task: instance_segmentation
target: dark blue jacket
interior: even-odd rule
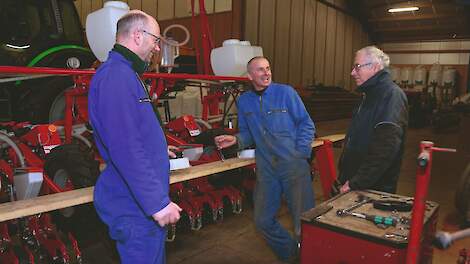
[[[358,91],[363,93],[363,100],[355,112],[346,136],[345,145],[339,166],[340,172],[339,180],[343,183],[349,180],[350,189],[373,189],[393,193],[395,192],[403,154],[408,120],[408,107],[406,95],[391,79],[389,72],[382,70],[358,87]]]
[[[167,152],[167,144],[162,130],[157,120],[146,91],[136,72],[132,69],[131,62],[115,51],[111,51],[108,59],[97,71],[92,80],[88,97],[89,111],[89,118],[94,130],[94,135],[99,152],[106,163],[106,168],[101,174],[95,187],[94,194],[95,207],[103,220],[112,226],[114,221],[123,216],[145,218],[149,221],[153,221],[150,216],[159,211],[169,204],[169,160]]]

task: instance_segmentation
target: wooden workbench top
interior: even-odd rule
[[[22,217],[41,213],[78,205],[88,203],[93,201],[93,187],[89,187],[55,194],[41,196],[31,199],[11,202],[0,204],[0,222]],[[255,163],[255,159],[248,159],[232,158],[224,161],[217,161],[171,172],[170,179],[170,184],[206,176],[217,173],[247,166]],[[325,138],[333,142],[339,141],[344,139],[344,134],[336,134],[316,139],[312,144],[312,148],[317,147],[322,145]]]

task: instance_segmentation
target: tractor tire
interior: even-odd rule
[[[33,80],[23,81],[17,88],[21,91],[17,101],[14,106],[14,118],[19,121],[29,121],[34,124],[43,123],[50,123],[50,114],[55,112],[54,119],[57,119],[57,110],[51,109],[56,101],[62,101],[62,105],[59,105],[59,111],[63,104],[63,91],[74,86],[73,78],[67,76],[61,77],[50,77]],[[88,51],[73,49],[67,49],[53,53],[47,56],[34,65],[36,67],[47,67],[69,69],[79,69],[90,68],[93,63],[96,59],[92,53]],[[68,63],[72,59],[77,63]]]
[[[89,151],[77,144],[65,144],[52,149],[50,153],[46,156],[44,168],[45,171],[50,178],[60,186],[64,187],[65,180],[70,179],[75,189],[93,186],[96,182],[99,175],[99,162],[93,159],[93,154]]]
[[[466,226],[470,226],[470,163],[469,163],[463,173],[460,179],[459,184],[456,191],[455,198],[455,204],[459,212],[463,217],[465,222],[464,225]]]
[[[45,89],[37,89],[31,90],[21,102],[21,108],[18,112],[22,114],[19,118],[20,120],[29,121],[34,124],[49,123],[60,119],[56,113],[65,108],[65,101],[63,95],[63,91],[73,86],[73,80],[69,77],[55,77],[49,79],[46,83],[39,85]],[[66,115],[64,112],[62,116]],[[63,103],[62,105],[57,102]],[[51,120],[51,115],[53,115]]]
[[[96,182],[99,175],[99,162],[94,160],[92,152],[76,144],[69,144],[56,147],[46,156],[44,168],[45,173],[60,187],[64,187],[69,178],[75,189],[93,186]],[[92,204],[86,204],[54,211],[52,215],[55,223],[59,229],[65,233],[70,232],[76,235],[77,239],[85,239],[104,226],[97,215]]]

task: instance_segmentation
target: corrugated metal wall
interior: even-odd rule
[[[353,88],[353,83],[350,77],[350,72],[355,50],[368,44],[368,36],[361,27],[360,23],[349,15],[316,0],[245,0],[244,37],[254,45],[262,46],[264,55],[270,59],[273,70],[273,79],[278,82],[288,83],[295,86],[322,83],[326,85],[335,85],[349,89]],[[327,2],[345,9],[344,0],[331,0]]]

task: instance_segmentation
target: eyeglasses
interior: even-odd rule
[[[143,30],[141,31],[151,36],[155,39],[155,43],[156,45],[160,45],[161,41],[161,38],[160,37],[153,34],[145,30]]]
[[[363,67],[370,65],[372,65],[372,64],[370,61],[369,63],[359,64],[354,64],[352,68],[353,70],[358,71]]]

